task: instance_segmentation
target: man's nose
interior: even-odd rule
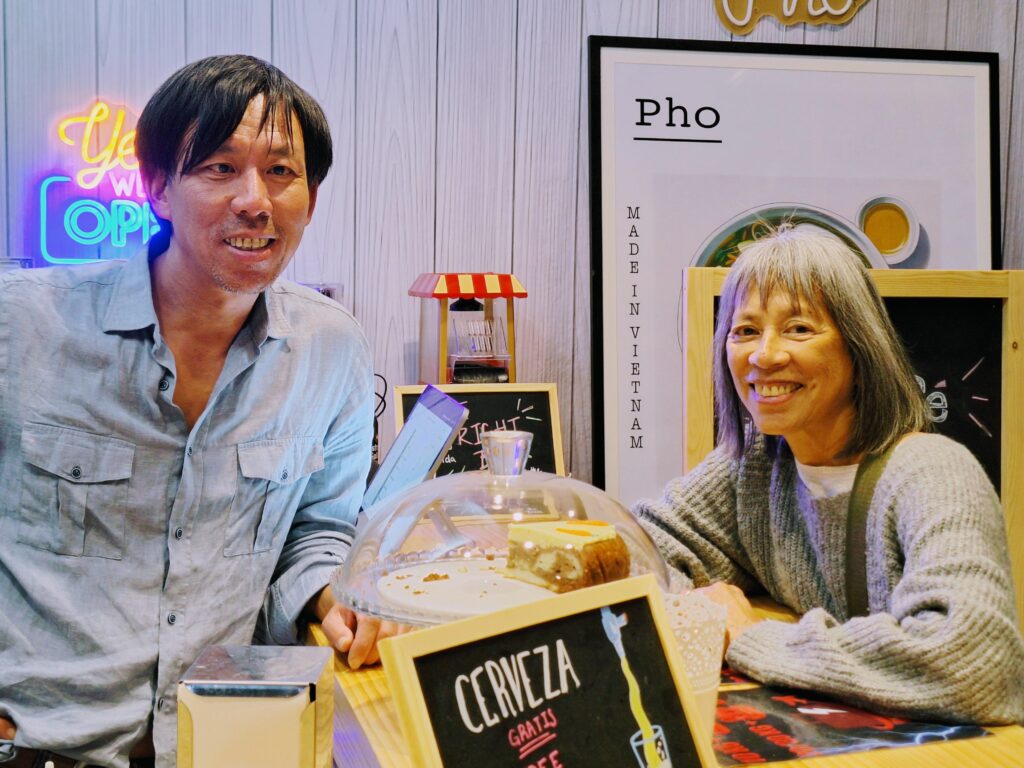
[[[753,365],[760,368],[772,368],[781,366],[788,362],[789,356],[781,339],[775,334],[771,332],[763,332],[755,348],[752,352],[748,361]]]
[[[266,182],[258,169],[251,169],[239,175],[235,194],[231,203],[231,209],[235,214],[256,218],[270,216],[272,207]]]

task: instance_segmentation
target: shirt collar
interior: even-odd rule
[[[260,343],[267,338],[280,339],[288,337],[293,330],[285,311],[282,298],[284,290],[279,281],[274,283],[262,292],[252,313],[254,338]]]
[[[150,263],[146,249],[142,249],[127,261],[116,280],[112,296],[105,315],[102,328],[104,332],[138,330],[157,325],[157,319],[153,302]],[[280,339],[291,335],[292,329],[284,310],[281,294],[283,289],[276,282],[258,296],[248,323],[254,340],[260,345],[269,338]]]
[[[149,260],[146,249],[140,249],[122,268],[115,282],[114,289],[103,320],[102,328],[103,332],[137,330],[156,325],[157,321],[152,296]]]

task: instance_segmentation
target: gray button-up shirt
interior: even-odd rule
[[[175,364],[154,312],[148,259],[142,254],[129,261],[6,273],[0,277],[0,714],[17,723],[16,745],[48,749],[92,762],[126,767],[129,749],[145,732],[151,715],[159,767],[175,765],[177,679],[206,644],[248,644],[253,637],[283,644],[296,640],[296,620],[308,600],[323,587],[349,547],[371,456],[373,379],[367,343],[352,316],[337,303],[282,280],[264,291],[230,349],[206,408],[190,431],[174,403]]]

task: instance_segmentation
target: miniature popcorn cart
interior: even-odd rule
[[[513,299],[527,297],[526,291],[514,275],[490,273],[424,273],[419,276],[408,290],[408,294],[421,299],[420,325],[419,376],[420,383],[503,383],[516,381],[516,364]]]

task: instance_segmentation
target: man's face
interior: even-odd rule
[[[292,140],[290,145],[283,117],[279,110],[273,127],[268,120],[262,132],[258,129],[264,101],[260,94],[250,104],[232,135],[213,153],[192,170],[171,180],[157,178],[148,186],[155,211],[174,225],[170,246],[164,257],[176,261],[200,282],[229,293],[257,294],[275,280],[292,258],[315,206],[316,190],[310,190],[306,176],[304,141],[298,121],[292,116]]]

